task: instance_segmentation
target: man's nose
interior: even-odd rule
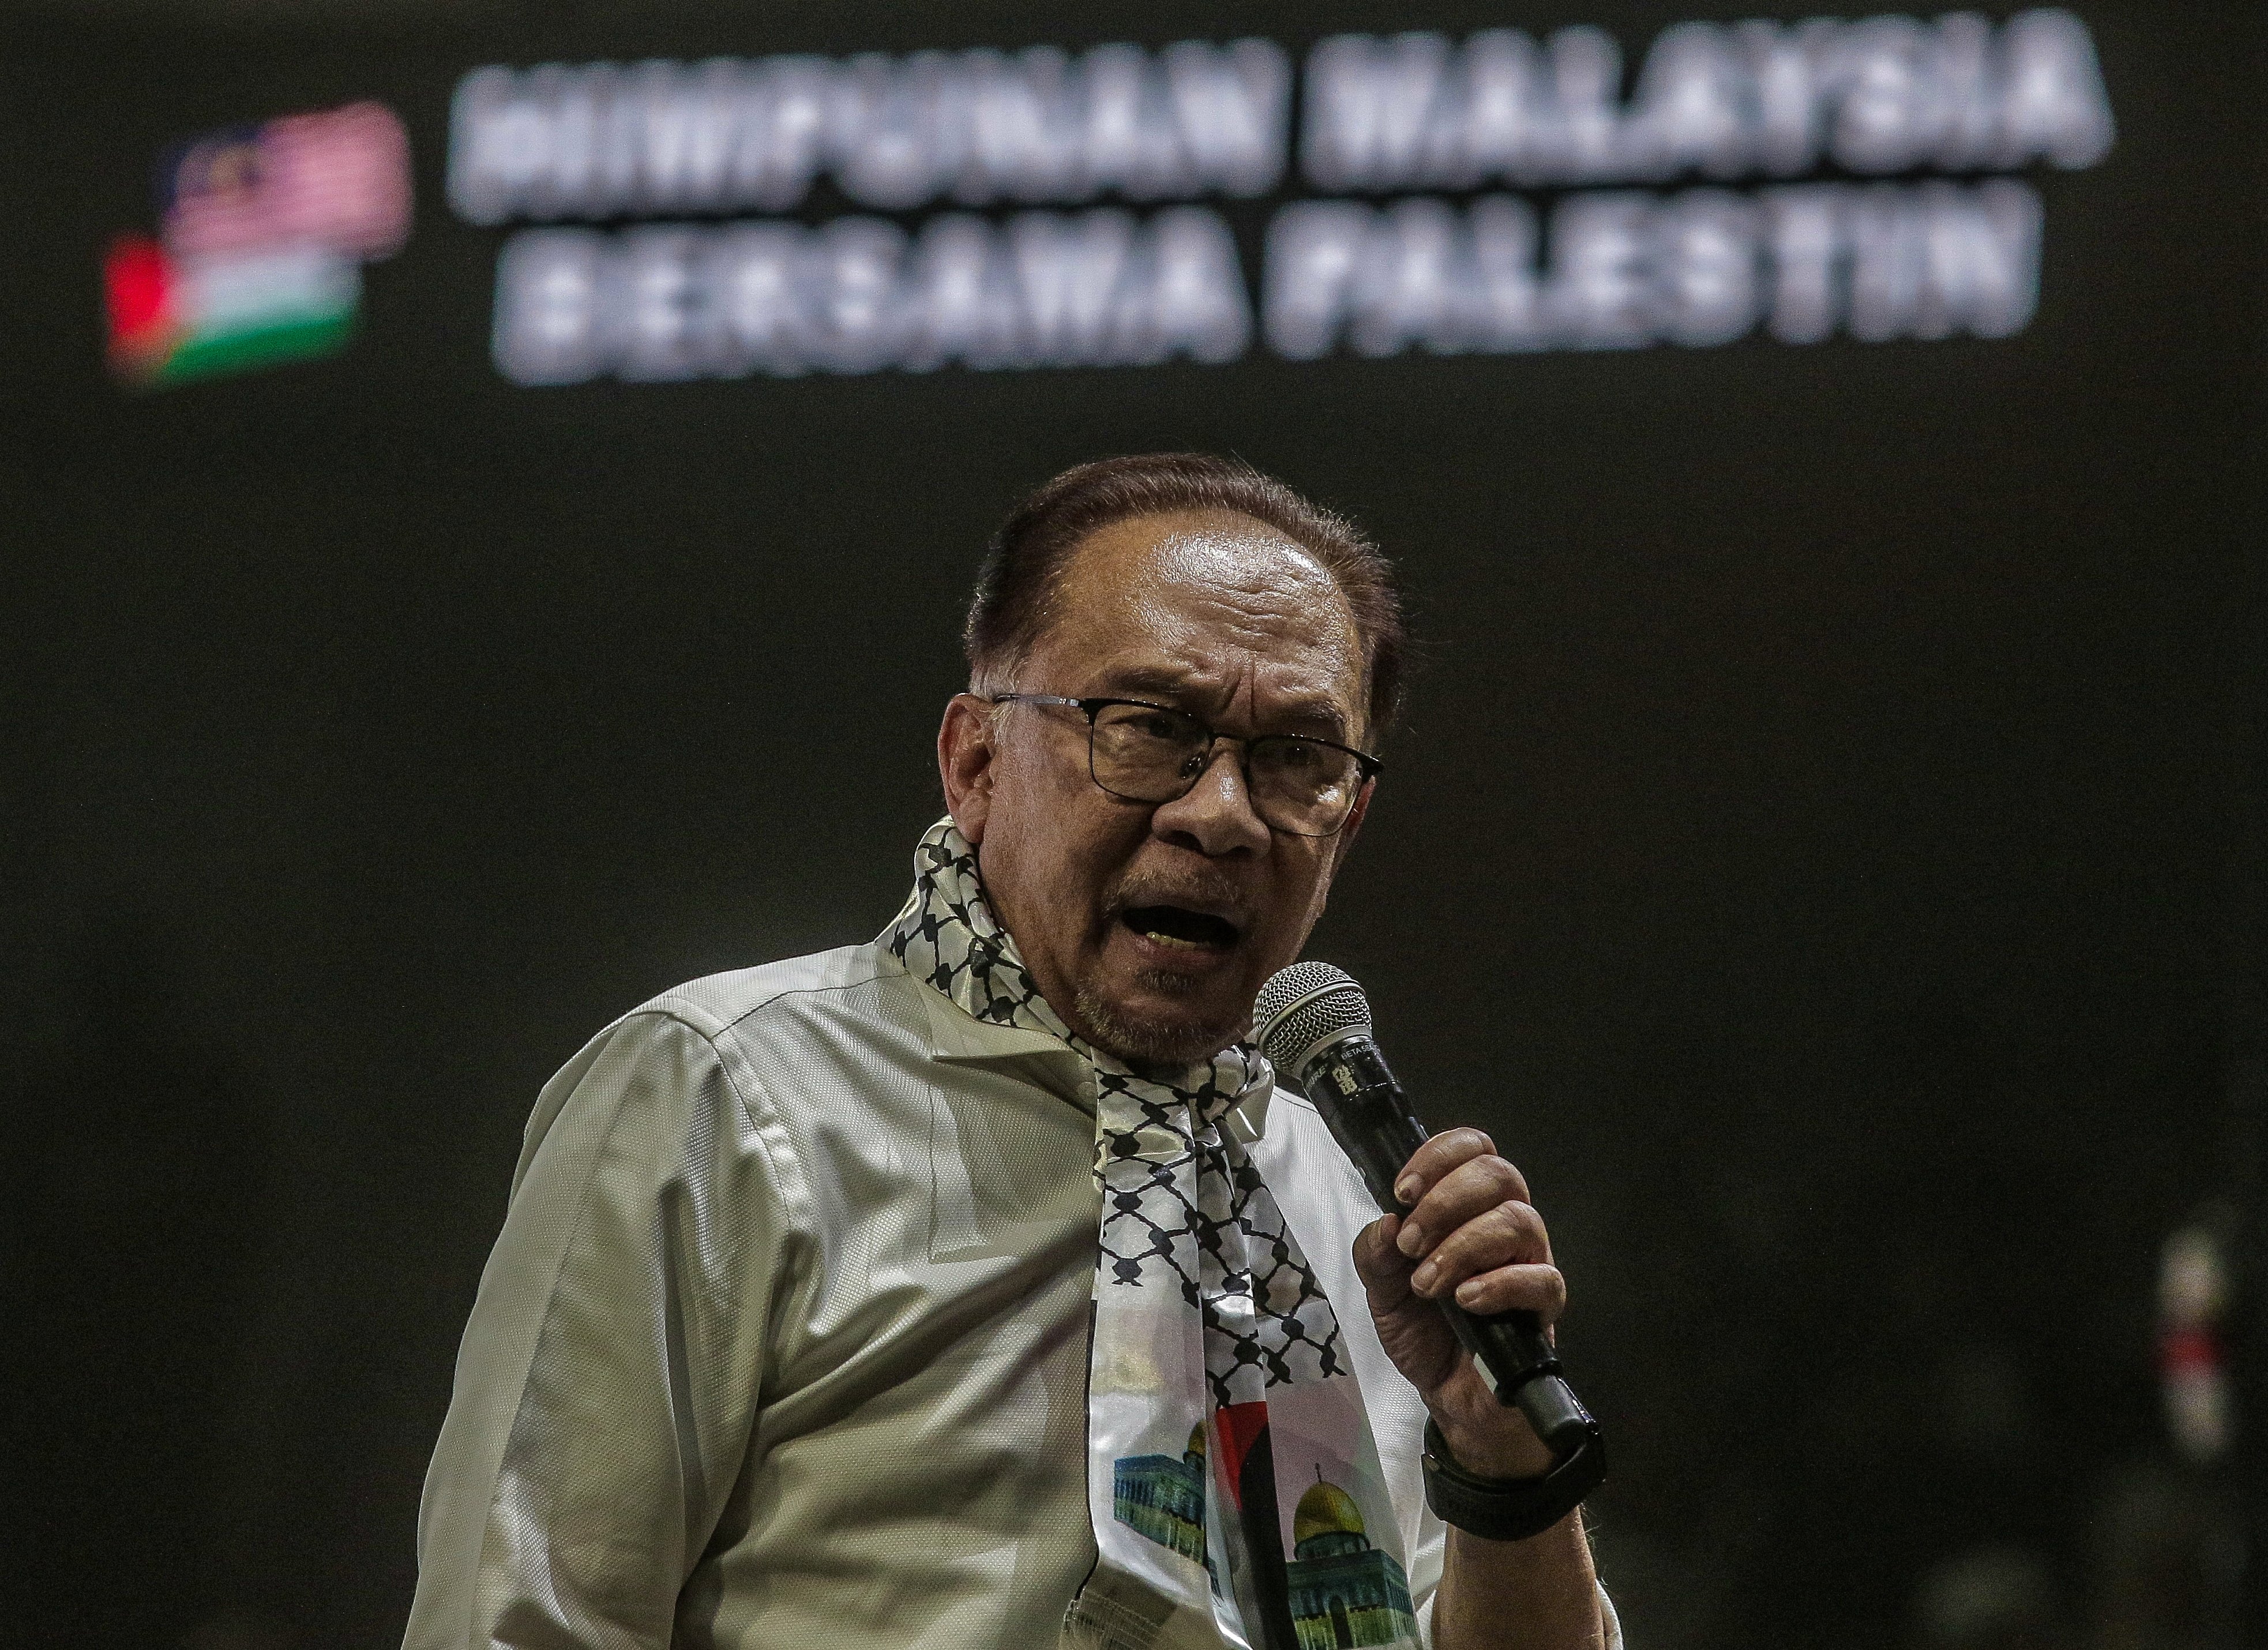
[[[1170,839],[1178,840],[1212,858],[1242,850],[1259,851],[1269,845],[1270,829],[1253,810],[1241,763],[1241,748],[1224,742],[1215,746],[1205,766],[1187,794],[1158,807],[1153,815],[1153,829]]]

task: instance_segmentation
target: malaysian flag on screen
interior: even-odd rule
[[[159,169],[159,203],[166,248],[177,257],[195,257],[298,243],[314,246],[355,259],[383,258],[401,247],[411,217],[408,141],[399,116],[380,103],[363,101],[329,111],[293,115],[210,135],[180,147]]]
[[[109,360],[120,377],[136,385],[166,384],[330,355],[345,347],[357,324],[364,262],[399,251],[409,231],[411,188],[406,133],[397,115],[380,103],[366,101],[211,132],[171,149],[160,159],[156,178],[161,237],[128,233],[114,239],[104,260]]]

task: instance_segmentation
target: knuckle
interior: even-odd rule
[[[1520,1264],[1548,1260],[1548,1249],[1540,1226],[1527,1205],[1517,1203],[1504,1203],[1492,1206],[1465,1226],[1471,1242],[1488,1255],[1495,1264]]]
[[[1562,1316],[1566,1302],[1565,1279],[1554,1269],[1543,1264],[1506,1265],[1473,1279],[1468,1306],[1493,1312],[1520,1309],[1535,1312],[1548,1323]]]
[[[1507,1226],[1492,1209],[1465,1223],[1445,1239],[1438,1250],[1446,1263],[1452,1261],[1475,1271],[1500,1265],[1518,1258],[1525,1246],[1517,1229]]]
[[[1548,1229],[1541,1215],[1530,1204],[1521,1204],[1517,1206],[1525,1243],[1539,1259],[1549,1262],[1552,1254]]]
[[[1443,1241],[1427,1258],[1437,1277],[1452,1284],[1486,1269],[1491,1263],[1484,1249],[1477,1245],[1469,1228],[1461,1228]]]
[[[1470,1127],[1459,1127],[1432,1137],[1420,1147],[1418,1155],[1425,1158],[1440,1173],[1451,1173],[1475,1157],[1484,1154],[1492,1149],[1486,1137]]]
[[[1505,1199],[1506,1189],[1492,1166],[1501,1160],[1483,1156],[1468,1160],[1444,1182],[1445,1189],[1464,1204],[1470,1212],[1476,1213]]]
[[[1429,1234],[1437,1235],[1461,1224],[1471,1212],[1468,1199],[1462,1195],[1463,1183],[1455,1175],[1445,1176],[1432,1184],[1411,1215]]]
[[[1523,1308],[1533,1309],[1529,1292],[1525,1280],[1516,1269],[1506,1268],[1491,1272],[1477,1281],[1474,1293],[1476,1305],[1491,1313]]]
[[[1501,1156],[1492,1154],[1480,1160],[1491,1182],[1499,1193],[1524,1203],[1527,1199],[1527,1189],[1524,1178],[1515,1166]]]
[[[1484,1274],[1476,1277],[1459,1287],[1455,1296],[1457,1303],[1468,1311],[1489,1315],[1497,1313],[1505,1309],[1499,1279],[1493,1274]]]
[[[1517,1245],[1525,1246],[1533,1234],[1526,1212],[1528,1206],[1517,1202],[1508,1201],[1498,1204],[1489,1212],[1487,1218],[1498,1232]]]

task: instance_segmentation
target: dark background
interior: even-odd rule
[[[1020,490],[1087,456],[1169,446],[1236,451],[1359,517],[1406,569],[1425,660],[1366,838],[1311,948],[1366,981],[1405,1079],[1434,1113],[1482,1122],[1530,1172],[1575,1290],[1565,1345],[1616,1449],[1598,1539],[1634,1648],[1946,1643],[1947,1597],[2027,1597],[2040,1644],[2205,1643],[2133,1626],[2139,1587],[2195,1629],[2200,1501],[2162,1445],[2149,1357],[2156,1246],[2230,1171],[2225,1118],[2245,1079],[2258,937],[2250,915],[2263,255],[2262,17],[2255,6],[2088,3],[2122,136],[2100,169],[2051,175],[2042,311],[2011,341],[1227,366],[514,390],[486,359],[496,232],[454,221],[440,195],[448,92],[478,63],[1268,34],[1294,49],[1333,30],[1602,23],[1634,58],[1663,24],[1751,8],[1625,4],[988,5],[105,4],[19,4],[0,31],[1,1025],[11,1089],[0,1121],[6,1637],[35,1646],[379,1646],[397,1641],[414,1581],[414,1511],[455,1349],[537,1086],[609,1018],[684,977],[868,937],[902,899],[915,836],[941,810],[929,746],[957,674],[956,613],[983,540]],[[113,233],[152,227],[148,178],[161,146],[211,128],[373,94],[409,122],[420,203],[408,251],[368,272],[363,335],[336,360],[136,395],[102,371],[98,260]]]

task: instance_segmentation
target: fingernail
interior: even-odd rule
[[[1406,1205],[1415,1204],[1421,1190],[1421,1182],[1416,1175],[1409,1175],[1404,1177],[1395,1184],[1395,1192],[1396,1198]]]
[[[1422,1254],[1426,1247],[1421,1228],[1413,1223],[1404,1221],[1397,1241],[1397,1247],[1406,1256],[1413,1258]]]
[[[1481,1298],[1483,1292],[1478,1279],[1469,1279],[1459,1286],[1454,1293],[1459,1303],[1469,1307],[1475,1306]]]
[[[1418,1267],[1412,1276],[1411,1285],[1416,1292],[1422,1294],[1430,1293],[1439,1271],[1436,1263],[1429,1260]]]

